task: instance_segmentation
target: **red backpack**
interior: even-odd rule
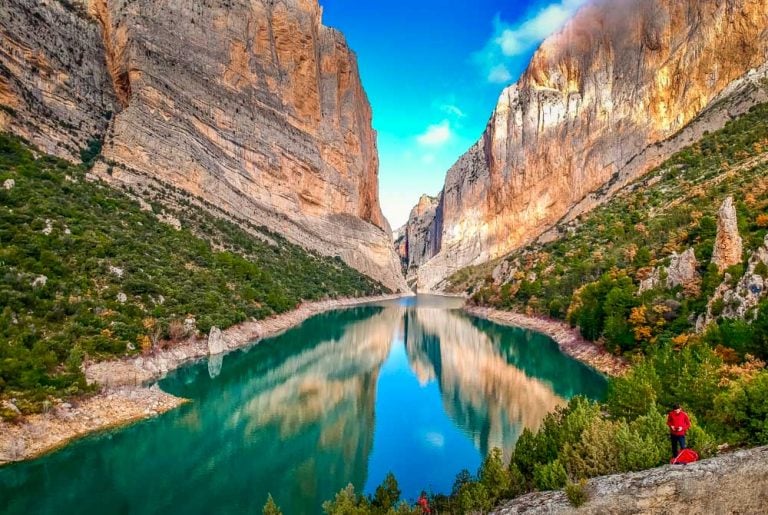
[[[678,455],[670,460],[670,464],[685,464],[692,463],[698,461],[699,457],[697,453],[691,449],[686,448],[681,450]]]

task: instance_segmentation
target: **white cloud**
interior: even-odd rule
[[[502,64],[498,64],[500,65],[493,66],[488,73],[487,80],[492,83],[507,83],[512,80],[512,76],[506,65]]]
[[[436,158],[434,154],[429,153],[425,154],[421,157],[421,162],[425,164],[432,164],[435,162]]]
[[[548,4],[535,12],[530,13],[525,19],[516,24],[507,24],[497,17],[494,21],[494,34],[482,50],[474,56],[483,69],[488,81],[494,83],[506,83],[512,81],[512,74],[509,67],[510,60],[525,54],[551,34],[562,28],[566,22],[587,0],[562,0]]]
[[[440,122],[441,123],[430,125],[425,132],[416,137],[419,144],[426,146],[441,146],[450,140],[452,136],[452,131],[450,123],[447,119]]]

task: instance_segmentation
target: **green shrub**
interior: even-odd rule
[[[359,515],[369,513],[370,509],[366,501],[362,496],[358,496],[355,491],[354,486],[350,483],[336,494],[333,500],[325,501],[322,506],[324,513],[328,515]]]
[[[485,512],[491,509],[492,505],[491,499],[485,486],[479,482],[468,482],[461,487],[458,494],[457,502],[460,513],[464,514],[476,512]]]
[[[391,508],[395,507],[400,499],[401,492],[397,481],[394,475],[390,472],[386,476],[382,483],[376,488],[374,496],[371,501],[371,505],[386,512]]]
[[[478,477],[479,481],[485,488],[491,502],[494,503],[499,499],[508,496],[510,492],[511,480],[508,469],[504,466],[502,450],[499,448],[494,448],[485,458],[479,470]]]
[[[746,378],[732,383],[728,389],[717,396],[714,401],[714,416],[720,435],[735,444],[742,444],[763,445],[768,444],[768,371],[764,370],[753,378]]]
[[[568,479],[566,471],[564,467],[558,459],[545,464],[538,464],[534,466],[533,483],[538,490],[558,490],[564,487]]]
[[[609,382],[606,404],[609,412],[614,417],[632,419],[648,413],[655,407],[657,400],[657,392],[661,390],[661,382],[651,361],[645,361],[633,367],[625,376],[611,378]]]
[[[584,505],[589,499],[589,495],[587,489],[587,481],[582,479],[577,483],[568,482],[565,487],[564,491],[569,502],[573,507],[578,508]]]
[[[695,450],[701,458],[706,458],[714,456],[717,451],[717,443],[714,437],[709,434],[702,428],[696,424],[693,424],[686,436],[686,440],[687,446]]]

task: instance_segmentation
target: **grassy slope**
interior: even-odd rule
[[[609,275],[631,281],[627,289],[633,296],[641,279],[648,276],[655,266],[667,264],[671,253],[694,248],[703,279],[699,291],[688,292],[655,290],[646,293],[627,307],[646,306],[646,311],[666,301],[674,301],[672,313],[665,313],[664,327],[654,331],[653,337],[665,332],[674,335],[691,330],[694,316],[705,311],[707,300],[723,277],[709,266],[716,232],[717,210],[726,196],[733,195],[737,203],[740,233],[744,237],[745,257],[762,243],[768,224],[765,214],[768,206],[768,106],[764,104],[674,156],[630,188],[609,202],[561,229],[567,236],[546,245],[535,244],[521,249],[505,258],[511,269],[511,279],[503,285],[494,285],[490,273],[501,261],[460,271],[450,278],[453,291],[469,291],[477,303],[563,318],[583,300],[575,293],[586,285],[600,281]],[[605,335],[602,326],[586,330],[594,340]],[[617,349],[632,350],[631,342],[612,342]],[[735,277],[741,276],[743,268],[731,271]],[[572,317],[575,324],[585,327]]]
[[[266,244],[237,227],[193,207],[174,213],[184,227],[179,231],[160,221],[124,194],[101,184],[85,181],[85,169],[46,155],[35,159],[30,148],[15,138],[0,134],[0,185],[10,178],[16,182],[10,191],[0,187],[0,399],[14,398],[23,412],[39,409],[50,396],[74,395],[87,390],[79,366],[84,356],[103,359],[146,350],[161,337],[180,336],[181,321],[191,315],[202,333],[212,326],[227,327],[250,318],[260,318],[293,309],[300,301],[383,293],[385,288],[345,265],[341,260],[312,254],[274,234],[268,235],[277,245]],[[47,277],[44,285],[32,286],[38,275]],[[117,300],[120,293],[127,295],[125,303]]]

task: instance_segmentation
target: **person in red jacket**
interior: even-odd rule
[[[425,491],[422,491],[420,496],[417,502],[418,506],[420,506],[422,510],[422,514],[431,514],[431,510],[429,506],[429,502]]]
[[[672,411],[669,412],[667,419],[667,424],[670,429],[670,435],[673,454],[673,457],[678,456],[679,448],[681,450],[686,448],[685,436],[691,425],[689,417],[681,408],[680,404],[675,404]]]

